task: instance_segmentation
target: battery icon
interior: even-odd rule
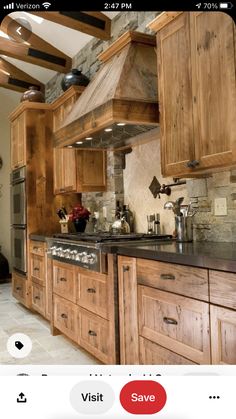
[[[219,4],[219,8],[222,9],[231,9],[233,6],[234,5],[230,2],[223,2]]]

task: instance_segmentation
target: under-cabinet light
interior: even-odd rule
[[[103,131],[107,132],[111,132],[112,130],[112,128],[107,128]]]
[[[78,142],[75,143],[77,144],[83,144],[83,142],[82,141],[78,141]]]
[[[125,126],[127,124],[123,123],[117,123],[117,126]]]
[[[90,137],[86,137],[85,140],[92,140],[94,138]]]

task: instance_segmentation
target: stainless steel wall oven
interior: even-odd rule
[[[27,229],[26,216],[26,167],[21,167],[21,168],[14,170],[11,175],[11,213],[12,235],[12,256],[13,268],[18,270],[22,273],[27,273],[27,267],[26,244],[27,238],[26,233]]]

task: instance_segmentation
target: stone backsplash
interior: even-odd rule
[[[167,234],[171,234],[175,228],[174,223],[174,215],[172,211],[164,210],[164,203],[169,200],[176,200],[180,195],[184,197],[184,204],[188,204],[191,200],[197,212],[193,219],[194,233],[194,240],[199,241],[213,241],[236,242],[236,170],[229,170],[213,174],[206,178],[198,179],[188,179],[185,185],[173,187],[170,197],[163,195],[155,199],[149,190],[149,186],[154,176],[156,176],[160,183],[173,183],[173,178],[162,178],[161,173],[160,144],[159,139],[134,148],[131,154],[126,156],[126,168],[124,171],[124,201],[128,204],[135,215],[135,225],[138,232],[147,232],[147,214],[160,213],[161,232]],[[223,216],[215,215],[215,198],[226,198],[227,204],[227,214]]]

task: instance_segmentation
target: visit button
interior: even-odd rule
[[[120,402],[123,408],[128,412],[132,414],[154,414],[162,410],[165,405],[167,397],[166,392],[162,385],[154,381],[150,380],[136,380],[128,383],[123,387],[120,393]]]

